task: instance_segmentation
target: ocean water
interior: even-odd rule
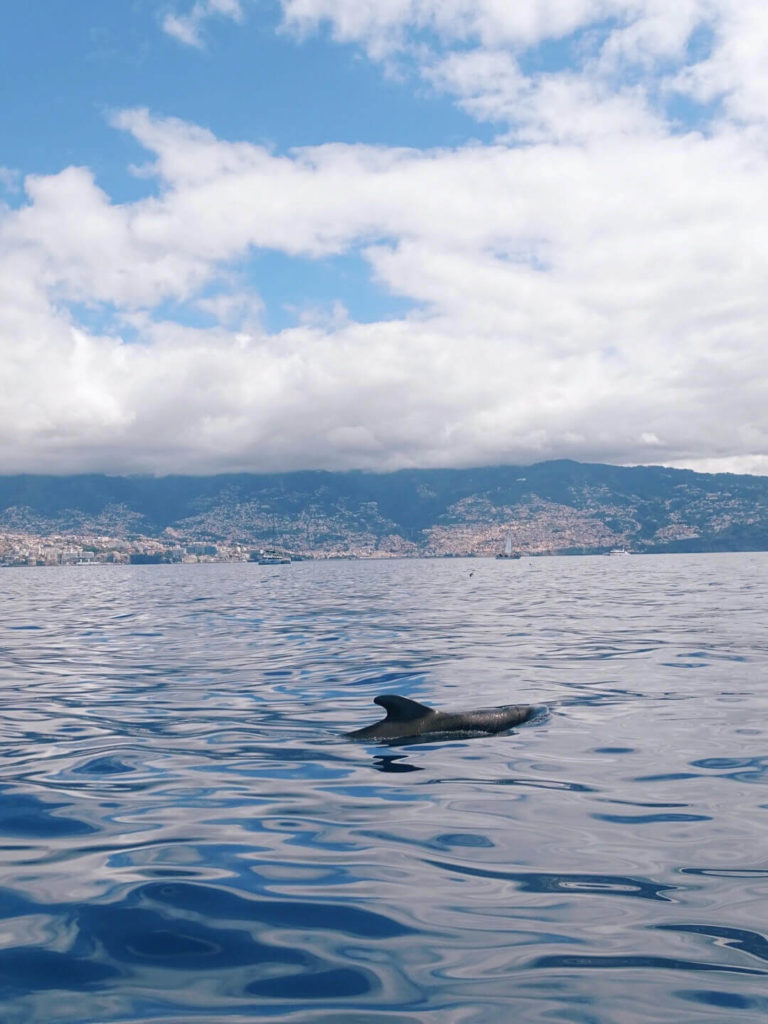
[[[5,1024],[176,1022],[523,1024],[765,1024],[768,1006],[768,554],[314,563],[272,567],[241,564],[0,570],[0,1019]],[[381,716],[371,698],[393,691],[445,709],[540,703],[548,711],[507,735],[405,746],[351,743],[342,734]]]

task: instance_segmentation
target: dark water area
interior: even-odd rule
[[[546,1024],[765,1024],[768,1007],[768,554],[308,563],[271,567],[253,565],[103,566],[0,570],[0,1019],[5,1024],[265,1021],[382,1024]],[[507,734],[402,747],[348,742],[342,733],[380,718],[373,696],[393,692],[445,709],[520,703],[545,704],[547,712]]]

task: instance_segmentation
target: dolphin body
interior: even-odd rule
[[[387,694],[374,697],[374,701],[388,712],[385,718],[369,726],[345,734],[349,739],[407,743],[426,742],[442,739],[455,739],[500,733],[530,719],[536,711],[537,707],[526,705],[512,705],[468,711],[442,712],[402,696],[393,694]]]

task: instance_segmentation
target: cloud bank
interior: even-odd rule
[[[656,0],[523,0],[515,5],[471,0],[283,0],[284,28],[300,35],[323,30],[453,96],[474,117],[498,126],[496,142],[429,151],[330,143],[282,154],[246,141],[227,141],[196,125],[135,108],[114,115],[114,130],[130,133],[148,153],[151,194],[131,203],[114,203],[85,166],[25,179],[26,202],[0,214],[0,346],[5,354],[0,415],[0,471],[201,472],[311,468],[370,469],[528,462],[557,457],[768,473],[768,294],[768,208],[765,118],[768,75],[754,43],[768,19],[758,3],[687,0],[671,9]],[[294,327],[271,333],[263,325],[270,280],[258,278],[259,252],[276,252],[300,262],[341,258],[361,263],[379,290],[409,301],[408,315],[371,322],[356,322],[329,296],[329,316],[300,318]],[[179,15],[178,39],[198,46],[203,20],[213,13],[242,17],[238,3],[208,0]]]

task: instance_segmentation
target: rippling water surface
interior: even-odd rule
[[[747,1024],[768,1018],[768,613],[767,554],[609,558],[303,563],[289,566],[211,565],[0,570],[0,1017],[5,1024],[32,1022],[362,1022],[645,1024],[654,1022]],[[393,691],[445,709],[541,702],[549,713],[507,735],[404,747],[349,743],[341,733],[379,718],[372,697]]]

